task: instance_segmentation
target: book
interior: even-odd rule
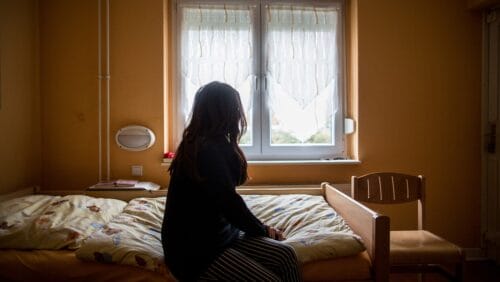
[[[160,189],[160,185],[157,184],[152,182],[139,182],[133,187],[140,188],[144,188],[146,190],[158,190]]]
[[[134,180],[129,180],[119,179],[114,182],[115,185],[121,187],[134,187],[140,181]]]
[[[118,181],[100,182],[89,187],[88,190],[159,190],[161,185],[151,182],[142,182],[134,180],[116,180]]]

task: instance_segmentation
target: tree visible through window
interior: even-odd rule
[[[197,89],[208,82],[216,80],[228,83],[237,89],[240,93],[248,121],[248,131],[243,137],[240,144],[250,159],[306,159],[331,158],[343,154],[344,146],[342,130],[343,67],[342,52],[342,1],[301,2],[287,5],[282,2],[262,1],[245,1],[251,4],[206,4],[202,1],[180,1],[177,7],[179,75],[179,103],[178,118],[186,123],[189,118],[189,112]]]

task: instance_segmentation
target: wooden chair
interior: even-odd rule
[[[415,273],[434,272],[439,272],[452,281],[462,281],[463,263],[463,256],[461,248],[450,242],[424,229],[425,225],[425,181],[423,175],[415,176],[398,173],[384,172],[380,173],[373,173],[358,177],[353,176],[351,183],[351,194],[354,199],[363,202],[382,204],[394,204],[418,201],[418,230],[400,231],[390,231],[390,258],[391,272],[411,272]],[[454,271],[448,271],[445,267],[454,267]]]

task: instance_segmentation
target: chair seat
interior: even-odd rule
[[[403,264],[451,264],[460,263],[462,259],[461,250],[459,247],[452,243],[447,241],[432,233],[425,230],[412,230],[408,231],[390,231],[390,260],[392,265]]]

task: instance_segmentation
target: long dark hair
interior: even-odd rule
[[[248,178],[247,171],[247,162],[245,157],[238,144],[241,137],[246,131],[247,125],[246,119],[238,91],[229,85],[215,81],[202,86],[196,93],[189,124],[185,129],[183,133],[182,140],[177,150],[169,169],[170,176],[178,169],[182,168],[188,175],[198,181],[202,180],[198,171],[198,153],[203,143],[214,138],[227,138],[238,158],[240,167],[239,185],[245,182]]]

